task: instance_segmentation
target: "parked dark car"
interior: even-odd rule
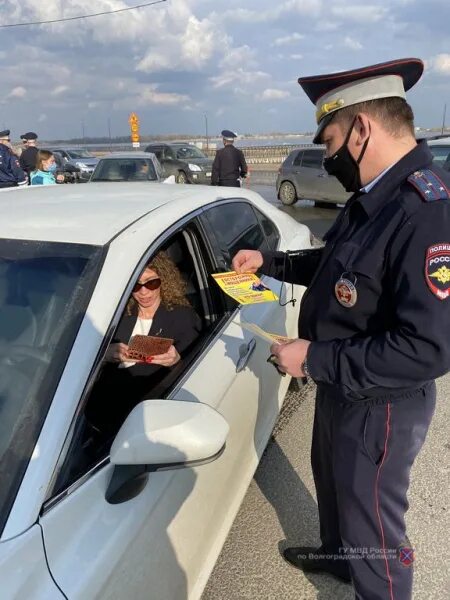
[[[209,185],[211,183],[212,161],[195,146],[191,144],[183,143],[152,143],[145,148],[145,152],[151,152],[155,154],[163,170],[163,176],[167,177],[174,175],[177,183],[193,183]]]
[[[324,148],[302,148],[292,151],[285,160],[280,168],[276,184],[278,198],[286,205],[292,205],[300,199],[314,200],[316,205],[344,204],[351,195],[343,187],[334,176],[329,176],[323,167],[323,163],[325,152]]]
[[[434,163],[436,164],[445,170],[450,171],[450,137],[445,137],[445,138],[430,140],[428,143],[430,150],[433,155],[434,159]]]

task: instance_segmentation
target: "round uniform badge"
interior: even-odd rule
[[[347,308],[351,308],[356,304],[357,300],[357,290],[354,284],[348,279],[342,277],[335,283],[335,294],[338,301],[341,305]]]

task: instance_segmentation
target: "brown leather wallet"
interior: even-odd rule
[[[130,340],[128,354],[129,358],[135,360],[144,360],[149,357],[166,353],[173,343],[173,339],[154,336],[136,335]]]

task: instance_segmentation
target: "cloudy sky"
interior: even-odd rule
[[[27,130],[36,130],[43,139],[80,137],[83,127],[86,135],[107,135],[109,119],[113,136],[127,134],[129,113],[134,110],[140,118],[142,134],[165,133],[194,134],[204,132],[206,113],[210,134],[225,128],[254,133],[277,131],[300,132],[314,129],[313,108],[297,84],[298,76],[338,71],[401,57],[418,56],[426,61],[427,73],[410,96],[418,125],[428,127],[441,125],[444,102],[448,104],[447,119],[450,124],[450,0],[354,0],[277,0],[168,0],[164,4],[118,14],[58,24],[0,29],[0,52],[2,80],[0,124],[12,129],[14,139]],[[0,4],[0,24],[53,19],[116,9],[139,4],[145,0],[3,0]]]

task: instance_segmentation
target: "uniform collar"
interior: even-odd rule
[[[433,161],[433,157],[425,140],[421,140],[413,150],[412,150],[399,161],[391,166],[360,191],[358,196],[355,200],[363,209],[369,218],[372,219],[380,209],[392,199],[392,192],[400,186],[407,178],[410,175],[417,170],[429,167]]]

